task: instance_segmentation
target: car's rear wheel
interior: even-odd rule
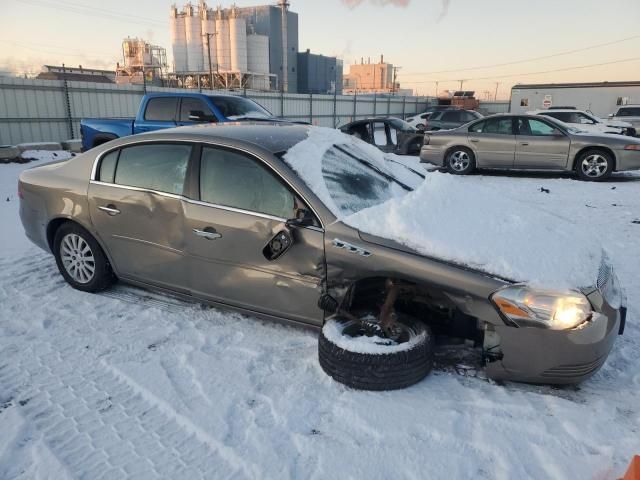
[[[398,320],[397,325],[399,330],[396,339],[385,338],[375,329],[376,325],[345,319],[330,319],[325,324],[319,338],[319,361],[322,368],[327,374],[337,381],[355,389],[370,390],[391,390],[405,388],[420,381],[431,371],[433,364],[433,338],[430,330],[424,323],[407,320]]]
[[[456,147],[451,149],[446,158],[446,168],[450,173],[458,175],[466,175],[472,173],[476,167],[475,157],[473,153],[470,149],[463,147]]]
[[[108,261],[101,247],[90,233],[84,228],[73,222],[68,222],[61,225],[55,233],[53,248],[58,269],[67,282],[74,288],[86,292],[96,292],[104,290],[113,283],[114,277]]]
[[[588,181],[600,181],[608,178],[613,170],[614,164],[613,158],[608,152],[601,150],[587,150],[579,155],[577,159],[575,168],[577,174],[580,179]]]

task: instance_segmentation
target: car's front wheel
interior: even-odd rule
[[[82,227],[72,222],[67,222],[60,226],[55,235],[53,249],[58,269],[67,282],[74,288],[82,291],[94,293],[104,290],[113,283],[114,277],[108,261],[101,247],[90,233]]]
[[[588,181],[600,181],[608,178],[613,170],[614,165],[614,161],[611,154],[602,150],[587,150],[579,155],[576,162],[576,173],[580,179]]]
[[[319,360],[322,370],[337,381],[355,389],[372,390],[390,390],[404,388],[419,382],[431,371],[433,364],[433,347],[434,341],[429,327],[422,323],[409,320],[398,320],[396,326],[398,330],[395,339],[382,335],[376,323],[346,319],[330,319],[325,323],[319,338]]]
[[[458,175],[466,175],[472,173],[476,167],[475,157],[473,153],[470,149],[463,147],[455,147],[447,155],[445,163],[445,166],[450,173]]]

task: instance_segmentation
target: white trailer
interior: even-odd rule
[[[618,106],[629,104],[640,104],[640,81],[630,82],[573,83],[559,84],[534,84],[526,85],[522,84],[513,86],[511,91],[510,112],[515,113],[523,113],[534,110],[545,109],[553,107],[574,107],[578,109],[590,111],[597,116],[604,118],[616,111]]]

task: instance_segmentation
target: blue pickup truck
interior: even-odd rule
[[[209,95],[197,93],[156,93],[145,95],[142,100],[136,118],[90,118],[82,119],[80,126],[83,152],[114,139],[135,134],[197,123],[210,123],[249,120],[253,121],[260,120],[282,120],[276,118],[267,110],[252,100],[240,96],[224,95]]]

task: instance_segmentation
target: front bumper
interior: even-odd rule
[[[423,145],[420,151],[420,159],[422,163],[430,163],[437,166],[444,166],[444,156],[445,150],[438,146],[432,146],[428,144],[427,145]]]
[[[561,331],[532,327],[495,326],[495,331],[499,336],[503,357],[488,364],[486,370],[489,377],[495,380],[507,380],[531,383],[552,384],[574,384],[585,380],[597,372],[605,362],[612,348],[616,338],[623,331],[626,314],[626,306],[622,306],[615,308],[607,304],[600,293],[596,291],[588,296],[597,311],[591,320],[573,330]]]

